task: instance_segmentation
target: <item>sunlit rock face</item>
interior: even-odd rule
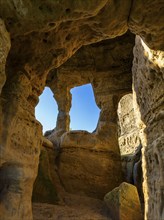
[[[131,94],[127,94],[121,99],[119,103],[117,113],[118,111],[118,119],[119,129],[118,133],[119,139],[119,143],[120,151],[121,155],[131,154],[135,153],[135,152],[140,144],[140,139],[139,134],[140,130],[137,126],[136,122],[136,118],[133,105],[133,95]]]
[[[117,187],[110,192],[105,195],[104,200],[111,212],[112,218],[114,220],[138,220],[143,220],[143,216],[142,216],[140,203],[139,198],[136,187],[132,185],[125,182],[124,182],[118,187]]]
[[[32,219],[31,204],[31,199],[33,184],[37,174],[40,150],[42,143],[42,135],[40,123],[35,120],[34,109],[38,101],[39,96],[45,87],[48,73],[51,70],[58,67],[74,54],[81,46],[116,37],[124,34],[129,28],[133,33],[138,34],[143,37],[144,41],[154,50],[163,49],[163,30],[161,27],[163,23],[163,2],[159,1],[149,1],[149,5],[142,1],[110,1],[105,0],[101,1],[93,0],[89,2],[83,1],[52,1],[48,0],[41,3],[40,1],[12,1],[0,0],[0,16],[3,21],[0,24],[0,52],[2,55],[0,58],[0,65],[2,65],[0,80],[1,97],[0,98],[1,125],[0,136],[0,174],[2,178],[0,185],[1,192],[0,217],[5,220]],[[158,157],[158,148],[153,147],[160,145],[162,139],[157,138],[161,131],[159,128],[160,124],[161,112],[152,122],[148,121],[160,110],[160,102],[162,95],[161,77],[155,74],[151,74],[151,80],[145,75],[149,67],[153,69],[157,72],[163,72],[162,67],[160,63],[162,59],[161,55],[153,60],[156,55],[156,51],[151,51],[148,56],[152,62],[147,62],[145,57],[140,63],[135,58],[133,71],[138,73],[145,68],[141,77],[134,77],[135,90],[142,118],[147,127],[148,144],[144,151],[144,165],[149,172],[145,172],[145,196],[162,194],[162,187],[163,181],[161,177],[163,158]],[[116,118],[116,107],[118,103],[118,97],[112,94],[109,98],[109,102],[106,102],[106,95],[105,90],[101,93],[99,85],[96,80],[92,82],[95,93],[96,101],[100,107],[103,106],[98,126],[97,132],[102,135],[109,129],[114,137],[117,129],[115,122]],[[156,198],[156,205],[152,209],[150,200],[146,199],[146,216],[152,218],[163,215],[162,207],[160,202],[163,199],[161,195],[159,202]],[[111,83],[117,87],[117,83],[126,84],[121,73],[117,72],[117,80]],[[4,76],[4,63],[10,46],[10,41],[6,30],[9,32],[11,40],[11,47],[5,67],[6,67]],[[150,174],[152,165],[151,159],[158,162],[153,162],[155,167],[152,172],[156,172],[152,178]],[[155,76],[157,87],[152,87],[151,81]],[[137,80],[145,76],[144,87]],[[155,182],[155,186],[152,183],[156,174],[161,181]],[[109,125],[105,121],[111,118],[114,119]],[[135,52],[135,57],[140,56],[140,52]],[[108,76],[102,74],[105,80],[109,79]],[[153,107],[154,113],[150,110],[154,104],[157,108]],[[102,84],[104,82],[98,79],[98,83]],[[161,96],[157,96],[159,88]],[[120,51],[118,49],[117,54],[119,58]],[[115,137],[113,143],[117,145]],[[142,95],[144,89],[148,90]],[[100,49],[97,54],[102,54]],[[101,69],[101,63],[97,67]],[[137,89],[141,86],[143,90]],[[157,119],[160,123],[156,125]],[[95,60],[98,64],[99,59]],[[112,75],[113,80],[116,77]],[[98,78],[101,78],[100,73]]]
[[[136,44],[134,49],[134,53],[133,70],[132,68],[133,76],[134,90],[135,110],[138,114],[138,118],[137,123],[140,129],[140,136],[143,148],[142,153],[142,165],[144,182],[143,186],[145,202],[145,219],[164,219],[163,198],[163,187],[164,179],[163,175],[164,151],[163,124],[164,114],[164,105],[163,107],[164,99],[164,56],[164,52],[160,51],[156,51],[149,49],[141,39],[138,35],[136,38]]]
[[[135,111],[133,101],[133,94],[131,93],[124,96],[123,96],[118,105],[118,111],[117,109],[118,117],[118,139],[121,156],[122,168],[124,178],[126,182],[133,184],[136,186],[139,194],[141,203],[143,208],[143,198],[142,181],[143,183],[142,166],[141,168],[142,161],[141,152],[142,146],[140,138],[140,129],[137,124],[137,111]]]

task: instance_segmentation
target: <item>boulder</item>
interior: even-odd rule
[[[113,220],[142,220],[143,218],[142,214],[141,209],[139,198],[136,187],[132,185],[125,182],[124,182],[118,187],[117,187],[113,190],[105,195],[104,199],[111,213],[111,215],[113,218]]]
[[[84,131],[72,131],[64,134],[60,143],[61,149],[58,160],[58,172],[63,185],[66,191],[70,193],[81,195],[86,195],[94,198],[98,198],[102,199],[106,193],[114,188],[120,184],[122,180],[121,169],[121,161],[118,149],[110,149],[110,143],[101,140],[95,134]]]

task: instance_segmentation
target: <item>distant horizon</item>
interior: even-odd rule
[[[93,132],[96,129],[99,117],[100,110],[97,106],[95,100],[93,90],[91,84],[88,84],[81,86],[71,89],[72,99],[72,106],[70,112],[70,129],[73,130],[85,130],[89,132]],[[35,109],[35,115],[37,120],[42,124],[43,128],[43,132],[44,134],[47,130],[51,130],[56,127],[56,123],[58,112],[58,107],[55,99],[54,99],[52,91],[47,87],[46,86],[43,92],[39,98],[39,102]]]

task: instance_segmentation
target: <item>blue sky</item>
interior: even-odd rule
[[[70,113],[71,122],[69,127],[73,130],[86,130],[91,132],[96,128],[99,116],[100,109],[97,106],[95,102],[92,86],[89,84],[82,86],[73,88],[71,91],[72,95],[72,105]],[[46,87],[41,95],[39,99],[40,100],[37,106],[36,105],[35,113],[37,120],[41,122],[43,126],[43,133],[44,131],[53,129],[56,125],[56,121],[58,112],[58,109],[57,104],[53,97],[53,94],[50,89]]]

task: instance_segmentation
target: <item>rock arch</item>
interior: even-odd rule
[[[2,76],[0,82],[1,86],[0,109],[1,114],[0,123],[0,147],[1,152],[0,166],[4,172],[8,170],[6,165],[14,160],[14,165],[11,173],[17,173],[18,169],[20,175],[16,175],[16,184],[13,183],[11,175],[5,185],[8,189],[1,199],[0,214],[2,219],[32,219],[31,204],[31,196],[33,183],[36,177],[40,150],[42,144],[41,125],[35,120],[34,113],[34,109],[38,101],[38,98],[46,84],[50,84],[52,78],[57,76],[64,66],[60,70],[60,66],[80,48],[84,45],[95,43],[102,40],[116,38],[110,42],[117,41],[116,37],[124,34],[128,29],[135,34],[141,35],[136,40],[134,52],[133,73],[134,93],[136,97],[139,107],[135,107],[140,111],[142,122],[139,124],[147,136],[142,136],[144,148],[143,153],[143,166],[147,172],[144,173],[145,179],[144,183],[145,207],[145,219],[163,218],[163,208],[162,203],[163,197],[163,147],[162,128],[163,110],[162,106],[163,94],[163,51],[164,46],[163,39],[163,3],[160,1],[151,1],[144,7],[147,2],[131,1],[100,1],[95,0],[90,2],[86,5],[86,1],[79,1],[78,4],[74,4],[70,1],[59,3],[50,1],[40,4],[40,2],[25,1],[18,5],[17,2],[5,1],[0,1],[0,15],[1,19],[0,28],[1,49],[2,53],[0,64],[2,69],[0,73]],[[110,57],[112,70],[109,78],[102,70],[100,59],[95,60],[91,55],[91,63],[96,62],[91,67],[101,72],[104,78],[109,81],[109,86],[102,89],[109,89],[110,93],[106,95],[106,91],[98,89],[101,84],[100,73],[92,82],[97,104],[102,109],[98,127],[98,132],[103,133],[109,129],[115,133],[116,108],[119,98],[129,90],[131,79],[129,70],[115,72],[117,62],[113,62],[113,56]],[[124,53],[125,57],[122,61],[123,67],[131,66],[132,54],[129,62],[128,54]],[[121,58],[119,48],[116,52],[119,63]],[[156,199],[153,205],[149,198],[152,196]],[[129,37],[128,42],[125,40],[127,46],[132,47],[135,43],[129,44]],[[109,67],[106,61],[102,68]],[[101,47],[96,48],[94,45],[90,48],[100,49],[101,53]],[[114,138],[113,147],[117,144]],[[143,41],[148,45],[152,49],[149,49]],[[105,97],[109,95],[107,103]],[[153,173],[157,176],[155,181]],[[143,93],[145,87],[147,93]],[[7,56],[6,67],[5,69],[5,62]],[[6,30],[10,33],[10,38]],[[11,44],[11,48],[9,54],[8,53]],[[124,42],[123,36],[121,42]],[[90,50],[85,52],[89,54]],[[157,199],[160,194],[160,200]],[[155,168],[153,172],[152,167]]]

